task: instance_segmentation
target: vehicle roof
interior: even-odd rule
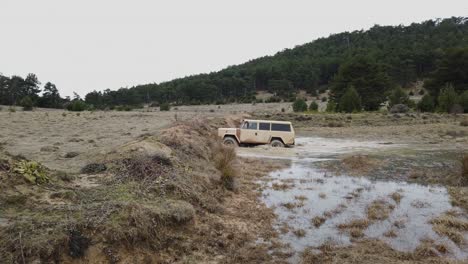
[[[263,120],[247,119],[242,120],[244,121],[253,122],[251,121],[260,122],[275,123],[284,124],[293,124],[289,121],[284,121],[268,120]]]

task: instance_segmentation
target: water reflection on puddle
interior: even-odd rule
[[[441,237],[433,231],[430,221],[450,210],[462,213],[460,209],[451,206],[446,188],[435,186],[425,186],[402,182],[380,181],[372,181],[364,177],[332,176],[316,168],[315,163],[324,160],[324,157],[332,158],[334,154],[360,151],[376,148],[387,147],[374,142],[367,143],[347,141],[343,141],[341,145],[330,139],[319,140],[315,139],[301,139],[299,145],[294,151],[292,167],[280,171],[272,172],[267,180],[263,181],[264,186],[262,197],[267,206],[274,208],[278,218],[276,226],[280,232],[282,240],[290,245],[294,252],[302,252],[307,246],[317,247],[326,242],[342,245],[349,245],[353,241],[348,233],[336,227],[341,224],[348,224],[351,220],[368,219],[367,209],[372,202],[378,201],[392,207],[386,219],[370,221],[368,227],[363,229],[363,238],[376,238],[385,242],[393,248],[402,251],[413,251],[419,246],[421,241],[430,239],[446,245],[452,257],[463,259],[468,257],[468,248],[458,246],[445,236]],[[320,224],[315,224],[314,217],[323,219]],[[260,153],[254,153],[246,156],[254,156]],[[468,233],[463,234],[468,241]],[[297,230],[302,230],[299,236]]]

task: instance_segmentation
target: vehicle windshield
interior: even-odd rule
[[[243,129],[247,129],[256,130],[257,128],[257,122],[251,122],[245,121],[242,126],[241,128]]]

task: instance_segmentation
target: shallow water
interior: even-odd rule
[[[445,187],[435,186],[425,186],[403,182],[383,181],[372,181],[363,177],[338,176],[330,175],[318,168],[315,163],[334,158],[339,154],[352,153],[367,153],[388,148],[405,147],[401,145],[389,145],[378,142],[363,142],[348,140],[339,140],[320,138],[298,138],[296,147],[282,152],[277,150],[268,152],[266,148],[258,150],[241,150],[239,155],[269,158],[287,158],[293,161],[290,168],[270,173],[269,177],[262,182],[264,186],[262,196],[267,206],[274,208],[278,218],[276,226],[280,231],[286,224],[289,228],[281,236],[283,242],[288,243],[294,252],[302,252],[305,248],[310,246],[314,247],[319,246],[326,242],[342,245],[349,245],[352,241],[348,233],[338,229],[337,225],[345,223],[355,219],[367,219],[367,207],[374,201],[383,201],[394,207],[387,219],[373,221],[364,232],[364,237],[380,239],[396,250],[405,251],[413,251],[419,246],[422,240],[431,239],[445,245],[449,248],[449,256],[461,259],[468,258],[468,247],[461,248],[446,237],[442,237],[433,231],[430,221],[445,212],[451,210],[462,213],[461,209],[451,206],[449,196]],[[318,227],[314,226],[312,218],[326,215],[326,221]],[[294,230],[304,229],[305,234],[302,238],[295,235]],[[402,196],[398,202],[392,198],[392,193],[398,193]],[[394,232],[394,238],[383,235],[389,231]],[[282,184],[288,184],[286,189],[277,188]],[[468,233],[464,236],[468,241]]]

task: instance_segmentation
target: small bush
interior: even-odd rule
[[[267,103],[272,103],[281,102],[281,98],[277,96],[273,96],[269,98],[264,102]]]
[[[38,162],[22,160],[15,164],[13,171],[23,176],[29,183],[36,184],[40,184],[49,182],[49,178],[47,175],[45,168],[40,164]]]
[[[337,104],[336,105],[335,101],[331,100],[329,100],[327,104],[326,111],[326,112],[330,112],[331,113],[336,112]]]
[[[460,122],[460,126],[468,127],[468,119],[466,119],[461,121]]]
[[[458,95],[457,94],[452,85],[448,84],[441,90],[441,91],[438,98],[438,111],[443,112],[447,112],[449,113],[457,102]]]
[[[16,112],[16,109],[12,106],[11,105],[8,109],[9,112],[12,113]]]
[[[409,107],[407,105],[403,104],[395,104],[397,105],[393,105],[390,110],[390,113],[407,113],[409,111]]]
[[[281,108],[281,112],[284,113],[285,112],[285,108]]]
[[[322,102],[326,102],[327,101],[327,97],[322,97],[321,100]]]
[[[314,101],[312,102],[311,103],[309,107],[309,111],[317,111],[318,109],[318,104]]]
[[[20,104],[23,108],[23,111],[32,111],[33,109],[33,103],[32,99],[28,96],[27,96],[23,98],[22,98],[20,102]]]
[[[85,111],[87,109],[87,105],[84,101],[80,100],[74,100],[66,106],[67,110],[70,111],[78,112]]]
[[[296,112],[303,112],[307,111],[308,108],[306,103],[303,99],[300,99],[296,100],[293,104],[293,111]]]
[[[419,90],[418,94],[420,95],[424,95],[425,93],[426,92],[422,89],[420,90]]]
[[[107,170],[107,166],[105,164],[95,163],[91,163],[86,165],[81,169],[81,173],[88,174],[98,173],[103,172]]]
[[[168,111],[170,110],[170,106],[169,103],[162,103],[160,106],[160,111]]]
[[[433,97],[428,94],[427,94],[422,97],[421,101],[419,101],[416,108],[422,112],[433,112],[435,109],[435,105]]]

